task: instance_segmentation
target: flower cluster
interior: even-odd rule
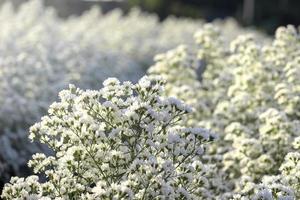
[[[224,96],[225,89],[230,81],[231,77],[226,70],[227,62],[227,49],[222,36],[221,31],[219,28],[210,24],[205,24],[201,29],[195,33],[195,39],[197,43],[196,47],[182,45],[173,50],[171,50],[164,54],[157,55],[155,58],[156,63],[151,67],[149,68],[148,73],[151,75],[161,75],[166,79],[167,83],[165,94],[168,95],[173,95],[193,105],[197,111],[194,116],[189,119],[191,123],[202,121],[203,125],[206,119],[211,117],[216,103],[218,102],[218,99]],[[211,123],[207,122],[206,126]]]
[[[230,150],[224,154],[224,165],[230,176],[234,178],[236,183],[243,176],[249,177],[252,183],[256,184],[261,181],[269,187],[268,191],[276,190],[277,182],[274,178],[269,179],[268,177],[280,175],[280,167],[285,161],[285,156],[289,154],[292,150],[292,142],[299,134],[298,100],[299,96],[298,90],[299,84],[293,76],[300,72],[297,64],[297,57],[299,57],[300,44],[299,35],[294,27],[289,26],[285,28],[283,27],[277,29],[274,41],[261,47],[250,37],[240,39],[235,43],[238,57],[235,68],[233,71],[234,83],[228,89],[228,98],[223,104],[227,105],[224,115],[228,117],[226,120],[229,124],[226,137],[230,141],[232,145]],[[283,180],[282,185],[286,187],[291,185],[288,195],[294,194],[297,195],[298,190],[292,187],[293,184],[284,184],[288,181]],[[230,123],[239,124],[239,126],[233,127]],[[275,195],[274,198],[279,198],[280,195]],[[285,196],[288,192],[283,192]]]
[[[1,166],[4,170],[3,174],[20,174],[31,154],[40,150],[47,151],[40,145],[35,143],[31,145],[27,139],[28,128],[45,114],[49,105],[56,100],[56,94],[70,83],[75,84],[84,89],[96,89],[107,77],[115,76],[122,80],[138,81],[155,54],[174,47],[184,41],[188,43],[193,33],[202,21],[170,18],[162,23],[159,22],[156,16],[142,13],[138,10],[133,10],[125,17],[119,10],[103,15],[98,7],[88,11],[81,16],[61,20],[51,8],[45,8],[41,0],[32,0],[22,5],[18,10],[14,10],[11,4],[4,4],[0,11],[0,21],[1,25],[0,40],[0,143],[3,148],[0,148]],[[174,33],[172,38],[169,38],[170,29]]]
[[[102,14],[100,9],[96,7],[79,16],[73,16],[67,19],[62,19],[58,17],[53,9],[44,7],[42,0],[31,0],[16,9],[8,2],[0,8],[0,21],[1,25],[0,42],[0,144],[5,147],[0,149],[0,159],[4,161],[3,170],[5,165],[13,169],[12,174],[20,174],[20,170],[28,159],[30,155],[43,147],[37,144],[30,144],[26,136],[29,127],[43,116],[51,102],[56,101],[56,94],[70,83],[75,84],[84,89],[96,89],[108,77],[114,76],[122,80],[130,80],[136,82],[152,63],[153,56],[171,49],[182,43],[193,46],[193,35],[196,30],[203,25],[203,21],[170,17],[159,23],[157,16],[143,13],[137,9],[133,9],[125,15],[121,10],[114,10],[106,14]],[[221,29],[229,33],[224,38],[230,40],[238,34],[250,31],[238,26],[233,19],[213,22]],[[256,33],[257,38],[263,38],[260,34]]]
[[[239,36],[226,33],[236,27],[230,20],[208,24],[198,21],[170,18],[160,24],[156,17],[133,10],[123,17],[119,9],[103,16],[97,7],[80,16],[64,20],[57,17],[51,9],[44,9],[40,1],[31,1],[16,12],[6,6],[0,13],[0,21],[5,31],[0,31],[0,147],[0,174],[11,167],[15,174],[29,156],[47,146],[55,152],[49,155],[46,149],[34,155],[28,164],[38,176],[30,176],[26,178],[12,178],[3,191],[2,198],[7,199],[148,199],[269,200],[274,199],[295,200],[300,198],[300,35],[298,30],[292,26],[278,28],[272,40],[254,32],[238,29]],[[59,95],[60,100],[51,105],[47,116],[30,128],[30,139],[39,142],[29,146],[25,136],[26,129],[43,114],[58,92],[69,83],[78,85],[82,90],[70,85],[69,90],[63,90]],[[155,53],[155,62],[148,70],[149,77],[144,77],[134,84],[113,78],[105,80],[102,90],[93,90],[108,76],[116,76],[121,80],[137,80],[150,64]],[[208,129],[218,133],[219,139],[207,145],[215,137]],[[33,10],[32,15],[26,15],[29,7]],[[185,43],[175,48],[180,42]],[[135,23],[139,20],[145,23]]]
[[[214,139],[215,135],[205,129],[186,127],[181,125],[182,118],[191,112],[191,108],[173,97],[167,98],[161,97],[163,83],[160,77],[154,78],[143,77],[135,86],[129,82],[120,83],[118,79],[110,78],[104,81],[102,90],[90,90],[84,91],[70,85],[69,90],[64,90],[59,93],[60,101],[54,103],[50,106],[48,116],[44,116],[40,122],[31,127],[30,132],[31,139],[40,141],[53,149],[55,153],[52,157],[41,153],[35,154],[28,164],[37,173],[42,173],[46,175],[48,181],[40,183],[37,176],[31,176],[27,178],[12,178],[10,183],[6,184],[2,195],[2,199],[120,199],[140,199],[163,198],[167,197],[173,199],[212,199],[214,195],[209,193],[209,181],[210,175],[206,170],[207,166],[200,161],[206,147],[206,143]]]
[[[174,95],[180,99],[187,99],[196,108],[196,112],[186,123],[193,123],[202,124],[220,133],[220,139],[208,148],[209,155],[203,156],[208,163],[214,163],[217,168],[217,174],[225,174],[226,182],[231,190],[225,198],[240,199],[294,199],[299,198],[299,188],[300,180],[297,174],[299,170],[298,153],[293,152],[292,142],[299,146],[300,125],[299,114],[299,83],[298,76],[300,72],[299,64],[300,42],[299,34],[294,26],[281,27],[277,30],[273,41],[258,42],[256,37],[250,34],[241,35],[229,43],[223,40],[224,34],[213,25],[207,24],[195,34],[197,48],[186,48],[182,54],[173,53],[173,60],[180,60],[177,65],[170,64],[168,54],[149,70],[150,75],[162,73],[167,78],[170,89],[166,91],[167,95]],[[187,92],[175,92],[178,85],[191,93]],[[199,76],[198,70],[205,67],[204,72]],[[193,60],[188,67],[185,60]]]

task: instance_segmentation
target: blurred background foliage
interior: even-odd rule
[[[273,33],[276,27],[289,24],[298,25],[300,24],[300,0],[129,0],[129,6],[140,6],[143,10],[157,13],[162,20],[169,15],[197,18],[202,18],[211,21],[217,18],[233,17],[241,24],[245,26],[254,26],[269,33]]]
[[[233,17],[241,24],[245,26],[253,26],[266,32],[272,34],[277,27],[283,25],[292,24],[298,26],[300,23],[300,0],[44,0],[46,5],[53,6],[58,10],[58,14],[62,17],[66,17],[73,14],[77,15],[94,5],[101,5],[104,12],[105,12],[118,7],[122,9],[126,12],[132,7],[140,7],[142,10],[153,13],[157,13],[161,20],[165,19],[167,16],[172,15],[180,17],[202,18],[208,21],[211,21],[217,18]],[[27,0],[8,0],[17,5]],[[0,0],[0,2],[4,2],[6,0]]]

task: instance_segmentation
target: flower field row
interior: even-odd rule
[[[14,174],[21,175],[20,169],[33,153],[28,165],[36,175],[20,178],[14,177],[5,186],[2,193],[2,199],[184,199],[233,200],[296,200],[300,198],[300,33],[294,26],[279,27],[272,39],[259,33],[218,22],[206,24],[200,21],[170,18],[161,23],[153,16],[134,10],[124,17],[119,10],[103,15],[95,8],[81,16],[60,20],[50,8],[45,10],[39,1],[31,1],[16,12],[6,4],[0,13],[0,20],[6,31],[0,32],[0,135],[0,168],[3,179],[9,179],[8,169],[12,167]],[[25,14],[28,6],[35,11],[29,15]],[[27,130],[34,146],[27,140]],[[154,63],[150,61],[155,54]],[[63,90],[69,84],[69,89]]]
[[[60,19],[52,8],[45,8],[41,0],[32,0],[22,5],[17,11],[9,3],[2,5],[0,12],[0,22],[1,26],[0,39],[0,164],[1,180],[8,180],[11,174],[22,175],[28,160],[33,152],[48,151],[45,147],[35,143],[30,143],[27,138],[28,129],[45,114],[50,104],[57,99],[58,92],[67,87],[70,83],[85,89],[98,89],[106,78],[114,76],[123,81],[128,80],[135,82],[142,76],[153,61],[154,55],[173,48],[182,43],[193,45],[193,34],[204,22],[200,20],[178,19],[171,17],[160,23],[157,16],[143,13],[136,9],[125,15],[118,9],[106,14],[102,14],[100,9],[96,7],[80,16],[74,16],[67,19]],[[240,29],[232,20],[227,20],[224,25],[219,22],[214,22],[231,33],[226,36],[231,37],[247,30]]]

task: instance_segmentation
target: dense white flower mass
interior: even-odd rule
[[[9,1],[0,8],[0,22],[1,26],[0,37],[0,161],[0,169],[12,168],[12,174],[19,174],[31,154],[44,148],[37,144],[30,144],[26,135],[29,127],[43,116],[51,102],[56,100],[57,93],[71,83],[85,89],[97,89],[102,81],[109,77],[113,76],[123,80],[137,81],[151,64],[155,55],[171,49],[182,43],[194,46],[193,33],[204,25],[202,20],[183,19],[170,17],[160,22],[157,16],[143,13],[137,9],[133,9],[125,15],[119,10],[114,10],[106,14],[102,14],[100,9],[96,7],[79,16],[74,16],[64,19],[58,17],[53,9],[44,7],[42,0],[30,0],[15,11]],[[240,27],[231,18],[221,22],[216,20],[215,24],[222,29],[227,43],[237,35],[249,31]],[[256,33],[257,38],[265,38],[260,34]],[[216,40],[214,50],[218,44]]]
[[[34,0],[24,4],[16,12],[9,3],[2,6],[0,13],[0,22],[1,26],[0,37],[0,148],[0,171],[5,169],[12,168],[12,174],[19,173],[32,153],[44,148],[37,144],[30,144],[27,138],[28,128],[44,114],[51,103],[56,100],[57,92],[66,87],[70,82],[86,89],[93,89],[98,88],[102,81],[111,76],[115,76],[122,80],[136,81],[143,73],[155,54],[174,47],[182,42],[188,43],[193,33],[202,22],[194,20],[183,20],[170,18],[160,24],[156,16],[144,14],[137,10],[133,10],[125,17],[118,9],[103,16],[98,8],[93,9],[80,16],[67,19],[59,19],[51,8],[45,8],[41,0]],[[174,32],[173,36],[169,38],[169,31]]]
[[[206,143],[214,139],[215,135],[205,129],[199,128],[193,128],[182,126],[181,121],[182,117],[191,112],[191,108],[175,98],[164,98],[160,96],[163,89],[163,82],[158,78],[143,77],[135,86],[129,82],[120,83],[119,79],[111,78],[103,82],[104,87],[100,90],[81,90],[70,85],[69,90],[60,91],[60,101],[53,103],[50,107],[48,115],[43,117],[41,121],[30,128],[30,138],[46,144],[54,150],[55,154],[51,157],[41,153],[33,155],[33,159],[28,163],[35,173],[44,173],[47,178],[46,182],[40,183],[37,176],[31,176],[27,178],[12,178],[10,183],[6,185],[2,195],[2,199],[145,199],[163,199],[167,197],[171,199],[213,199],[209,184],[211,176],[205,168],[209,168],[201,160]]]
[[[80,16],[60,20],[51,8],[45,9],[40,1],[32,0],[15,12],[7,3],[0,12],[0,22],[3,29],[0,33],[0,165],[1,181],[10,179],[11,174],[28,176],[29,172],[21,173],[29,156],[34,154],[28,164],[36,175],[20,178],[13,177],[5,186],[2,195],[3,199],[174,199],[243,200],[296,200],[300,198],[300,33],[294,26],[279,27],[272,39],[255,32],[239,28],[230,20],[206,24],[198,20],[169,18],[160,23],[155,16],[134,9],[124,16],[119,9],[104,15],[96,7]],[[30,138],[36,143],[30,144],[26,134],[29,127],[37,121],[30,129]],[[97,91],[102,81],[104,87]],[[141,76],[148,69],[148,76]],[[69,85],[69,90],[61,90]],[[46,147],[51,147],[52,155]]]
[[[208,148],[209,155],[204,156],[208,163],[214,163],[217,167],[217,174],[225,175],[226,183],[231,190],[225,195],[224,199],[298,199],[300,179],[298,178],[299,169],[298,152],[294,152],[292,145],[299,149],[300,122],[299,117],[299,81],[298,76],[300,71],[299,67],[300,39],[298,31],[292,26],[278,28],[273,42],[258,43],[254,35],[240,35],[230,43],[224,41],[220,30],[215,25],[207,24],[194,35],[199,48],[181,47],[159,56],[158,62],[148,70],[150,75],[162,74],[167,80],[165,95],[173,95],[188,102],[196,108],[196,113],[186,120],[186,124],[201,124],[213,129],[220,134],[220,139]],[[204,65],[205,69],[200,77],[198,72]]]

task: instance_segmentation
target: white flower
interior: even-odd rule
[[[140,198],[140,191],[144,191],[142,196],[148,199],[158,195],[164,198],[171,196],[181,198],[198,199],[203,196],[192,189],[201,187],[202,183],[197,181],[203,174],[202,169],[194,170],[192,163],[197,162],[201,164],[200,157],[203,153],[202,145],[213,139],[209,132],[203,129],[181,127],[179,117],[186,113],[176,107],[185,107],[184,103],[173,98],[169,101],[156,101],[161,96],[161,91],[156,89],[156,85],[163,86],[160,80],[144,78],[136,85],[126,83],[126,87],[130,87],[133,92],[125,94],[120,97],[114,96],[115,100],[104,92],[114,93],[124,86],[116,79],[107,79],[102,90],[90,92],[70,87],[68,91],[73,97],[72,99],[61,97],[61,102],[54,103],[49,110],[49,116],[44,117],[41,123],[31,128],[33,138],[39,139],[55,151],[55,156],[47,156],[43,154],[35,154],[29,162],[29,166],[33,168],[35,173],[44,173],[47,177],[47,181],[40,183],[37,176],[32,176],[25,179],[12,179],[10,183],[5,186],[2,196],[5,199],[17,198],[22,199],[49,198],[76,199],[84,197],[95,199],[111,198],[118,199],[122,198],[129,199]],[[147,79],[155,87],[151,87],[147,84],[139,84]],[[162,118],[153,117],[153,112],[157,112]],[[124,102],[119,105],[118,97]],[[186,138],[192,138],[192,143]],[[184,182],[185,188],[181,187]],[[63,107],[55,105],[66,105]],[[67,117],[67,121],[63,120]]]

